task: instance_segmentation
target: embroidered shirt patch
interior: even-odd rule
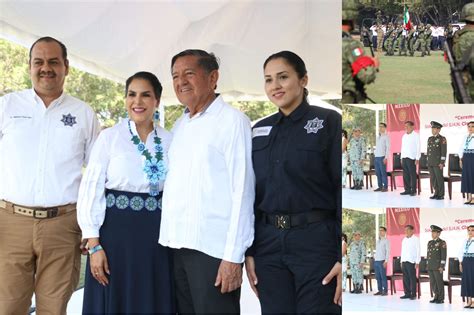
[[[62,117],[61,122],[63,122],[65,126],[69,126],[73,127],[74,124],[77,124],[76,119],[76,117],[71,115],[72,114],[67,114],[69,115],[63,115],[63,119]]]
[[[324,127],[323,124],[324,120],[322,120],[317,117],[312,120],[309,120],[304,128],[305,129],[306,129],[308,134],[312,133],[316,133],[315,134],[321,129]]]

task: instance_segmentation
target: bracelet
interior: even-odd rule
[[[88,250],[89,255],[91,255],[101,250],[103,250],[102,246],[99,244],[97,245],[92,248]]]

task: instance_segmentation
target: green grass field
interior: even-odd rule
[[[379,56],[380,66],[376,81],[367,86],[367,95],[378,103],[428,103],[449,104],[454,102],[452,93],[449,64],[445,62],[441,51],[432,51],[430,56],[420,57],[422,52],[416,52],[414,57],[399,56],[397,51],[394,56]],[[370,55],[368,48],[366,53]]]

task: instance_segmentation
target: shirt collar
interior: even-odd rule
[[[221,96],[219,93],[215,93],[216,97],[212,102],[208,104],[203,108],[201,112],[197,113],[193,118],[198,117],[206,113],[211,113],[215,111],[217,109],[216,106],[210,106],[212,105],[219,102],[223,101]],[[190,110],[186,107],[184,112],[185,114],[189,114],[190,112]]]
[[[279,110],[277,114],[277,118],[276,122],[278,123],[285,117],[290,119],[294,122],[296,122],[303,118],[309,110],[310,106],[306,100],[302,100],[304,101],[294,110],[289,114],[291,115],[286,116]]]
[[[44,107],[45,105],[43,101],[39,96],[34,89],[33,87],[31,90],[31,92],[32,96],[35,101],[38,104],[42,104]],[[59,104],[58,105],[62,103],[66,95],[63,90],[60,96],[51,103],[49,107],[53,106],[57,104]]]

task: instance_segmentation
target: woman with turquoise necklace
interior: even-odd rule
[[[158,110],[162,87],[155,75],[147,72],[137,72],[126,81],[126,109],[129,116],[113,127],[105,130],[100,134],[93,148],[80,188],[78,203],[78,220],[89,255],[87,262],[84,293],[83,314],[96,313],[104,314],[119,313],[174,313],[171,275],[170,254],[168,249],[158,244],[161,216],[161,193],[167,170],[167,153],[171,138],[170,133],[158,126]]]
[[[459,154],[462,170],[461,192],[466,193],[467,197],[467,202],[464,204],[474,205],[473,192],[474,194],[474,121],[470,121],[467,125],[468,129],[468,133],[462,142]]]

